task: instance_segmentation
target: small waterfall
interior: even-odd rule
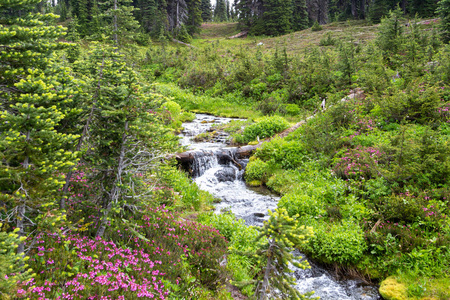
[[[194,155],[194,160],[191,167],[192,169],[192,175],[194,178],[202,176],[205,172],[206,170],[210,169],[219,165],[219,161],[217,156],[214,152],[210,151],[202,151],[200,152],[196,152]]]

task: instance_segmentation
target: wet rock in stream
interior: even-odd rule
[[[230,167],[226,167],[222,169],[215,172],[214,174],[218,181],[221,182],[233,181],[236,180],[236,171],[234,168]]]

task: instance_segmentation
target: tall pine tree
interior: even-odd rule
[[[227,21],[225,20],[227,19],[226,12],[226,6],[225,1],[227,0],[217,0],[214,12],[214,21],[219,22]]]
[[[187,0],[188,12],[188,18],[185,24],[188,30],[189,34],[191,34],[198,33],[202,22],[202,19],[201,0]]]
[[[56,66],[52,58],[57,50],[67,47],[67,43],[57,42],[64,34],[64,28],[52,25],[59,17],[52,14],[39,14],[27,13],[40,1],[36,0],[8,1],[0,0],[0,91],[1,106],[0,119],[0,134],[2,138],[0,142],[0,181],[2,185],[2,201],[12,215],[7,221],[15,222],[20,238],[35,230],[52,223],[57,216],[56,207],[56,197],[64,182],[62,174],[76,161],[75,154],[66,150],[71,148],[76,137],[58,130],[59,124],[70,112],[75,92],[71,86],[72,79],[66,69]],[[22,12],[22,17],[16,17],[6,14],[10,9]],[[23,242],[18,245],[18,254],[26,251]]]
[[[201,15],[203,22],[208,22],[212,20],[212,14],[211,5],[211,1],[209,0],[201,0]]]
[[[111,37],[117,46],[125,43],[125,41],[134,39],[137,33],[140,26],[133,14],[135,7],[131,5],[132,0],[109,0],[102,2],[102,6],[103,13],[102,15],[104,24],[108,25],[104,27],[104,31],[106,35]]]
[[[309,27],[308,24],[309,23],[308,19],[308,15],[306,3],[306,0],[292,0],[292,7],[293,5],[292,12],[293,12],[292,17],[292,30],[297,31],[305,29]]]
[[[446,43],[450,42],[450,0],[441,0],[439,3],[438,9],[437,11],[441,19],[440,25],[441,37],[445,44]]]
[[[265,34],[273,36],[279,35],[287,33],[291,30],[292,8],[292,0],[266,0],[264,3],[264,11],[263,18],[264,30]]]

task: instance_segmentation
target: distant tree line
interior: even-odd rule
[[[241,27],[249,30],[251,34],[281,35],[291,31],[301,30],[309,27],[316,22],[319,24],[325,24],[331,21],[344,21],[350,19],[370,19],[372,22],[377,23],[392,10],[399,6],[404,14],[408,14],[412,16],[418,15],[420,17],[432,17],[436,15],[436,11],[438,7],[438,0],[235,0],[234,5]]]
[[[128,30],[130,38],[139,39],[140,34],[149,33],[154,37],[162,37],[168,34],[178,37],[182,40],[197,32],[202,22],[215,22],[238,21],[242,30],[249,30],[250,34],[257,35],[263,34],[272,36],[305,29],[315,24],[325,24],[332,21],[344,21],[350,19],[367,19],[373,22],[377,23],[392,10],[399,6],[405,15],[424,17],[435,17],[437,13],[439,0],[216,0],[214,7],[209,0],[62,0],[58,1],[48,0],[37,3],[36,10],[43,12],[54,12],[60,15],[60,20],[73,19],[77,22],[75,26],[80,37],[105,35],[105,24],[111,24],[110,20],[113,16],[112,10],[121,11],[117,15],[121,28]]]

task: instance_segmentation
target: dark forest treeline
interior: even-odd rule
[[[42,11],[53,11],[61,16],[61,21],[76,18],[78,30],[82,37],[91,36],[95,38],[105,33],[105,25],[112,16],[111,12],[115,5],[121,12],[119,18],[121,23],[121,27],[130,29],[130,37],[136,40],[145,33],[149,33],[155,38],[159,38],[169,35],[184,40],[198,31],[202,22],[215,21],[238,21],[242,30],[249,30],[250,34],[257,35],[264,34],[274,36],[305,29],[316,23],[325,24],[334,21],[343,21],[351,19],[366,19],[372,22],[377,23],[392,10],[399,6],[405,15],[424,17],[435,17],[439,0],[291,0],[217,0],[215,6],[211,6],[211,0],[110,0],[106,1],[90,0],[63,0],[58,3],[54,1],[42,1],[36,8]]]
[[[243,27],[248,28],[252,34],[257,35],[263,34],[270,35],[278,35],[287,33],[291,31],[306,29],[315,23],[324,24],[334,21],[343,21],[351,19],[367,19],[375,23],[380,22],[381,18],[387,15],[389,11],[395,9],[398,5],[405,14],[422,17],[434,17],[439,1],[435,0],[375,0],[371,1],[367,0],[257,0],[236,0],[235,5],[240,23]]]

